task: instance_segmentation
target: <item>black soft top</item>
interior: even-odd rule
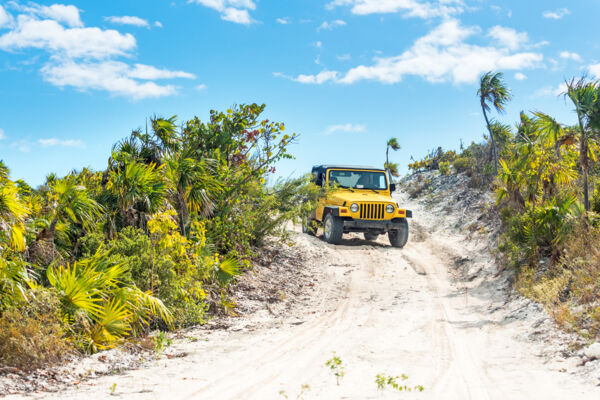
[[[324,172],[325,170],[332,169],[350,169],[371,170],[381,172],[385,172],[385,170],[381,168],[378,168],[370,166],[347,165],[316,165],[318,166],[313,166],[312,171],[313,173],[318,172]]]

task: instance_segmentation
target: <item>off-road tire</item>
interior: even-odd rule
[[[339,244],[341,241],[343,233],[343,220],[330,214],[327,214],[324,220],[323,224],[324,238],[327,243],[332,244]]]
[[[406,219],[402,219],[401,223],[402,227],[398,230],[390,230],[388,233],[389,240],[392,246],[398,248],[403,248],[408,241],[408,237],[409,231],[408,224]]]
[[[316,221],[313,219],[308,219],[306,225],[302,224],[302,232],[311,236],[316,236],[317,230],[316,225]]]
[[[364,239],[368,241],[372,241],[376,240],[379,236],[379,234],[368,232],[364,232]]]

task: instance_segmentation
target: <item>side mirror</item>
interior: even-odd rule
[[[390,183],[390,192],[392,192],[396,191],[396,184],[392,183],[391,185]]]

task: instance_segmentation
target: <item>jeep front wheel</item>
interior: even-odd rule
[[[407,242],[408,238],[408,231],[409,233],[408,224],[406,219],[402,219],[400,229],[396,230],[389,230],[388,235],[389,239],[392,246],[398,248],[403,248]]]
[[[341,241],[343,233],[343,220],[330,214],[327,214],[324,220],[323,228],[324,232],[324,237],[326,242],[332,244],[337,244]]]

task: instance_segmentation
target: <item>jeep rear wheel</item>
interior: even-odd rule
[[[369,232],[364,232],[364,236],[365,240],[369,241],[373,241],[377,239],[379,236],[380,235],[375,233]]]
[[[316,221],[313,219],[308,219],[305,226],[305,224],[302,225],[302,232],[311,236],[316,236],[316,232],[317,230],[316,225]]]
[[[391,244],[393,247],[400,248],[404,247],[407,242],[408,238],[408,231],[409,233],[408,224],[406,219],[402,219],[400,229],[396,230],[391,230],[387,233]]]
[[[325,241],[331,244],[337,244],[341,241],[343,233],[343,220],[330,214],[327,214],[324,220],[323,228]]]

